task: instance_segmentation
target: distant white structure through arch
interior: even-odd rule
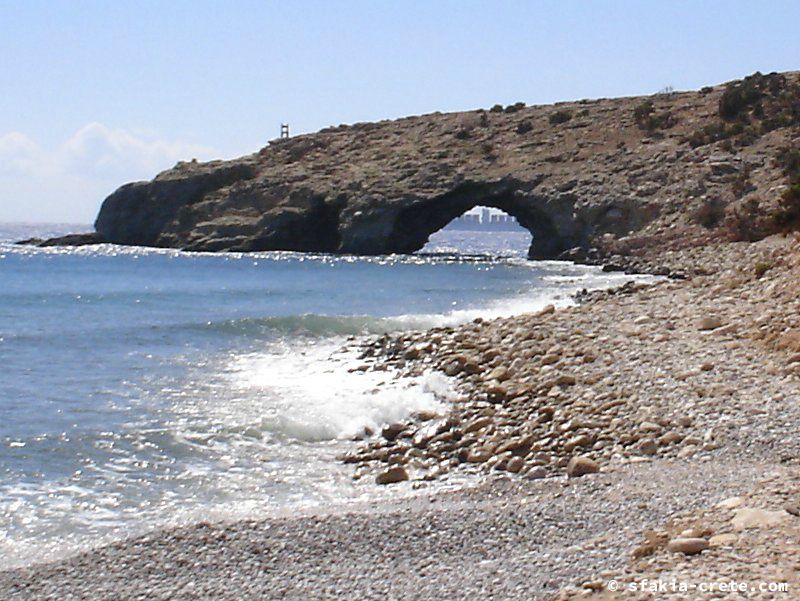
[[[419,252],[423,254],[448,254],[479,255],[495,257],[513,257],[526,258],[531,245],[532,235],[528,230],[519,225],[516,219],[503,211],[492,207],[476,206],[453,220],[444,227],[430,236],[427,244]]]
[[[503,211],[492,207],[476,206],[455,219],[445,226],[444,230],[499,231],[526,231],[517,221],[513,216],[509,215]]]

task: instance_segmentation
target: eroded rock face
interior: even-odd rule
[[[589,101],[535,107],[430,115],[326,129],[317,133],[271,143],[258,153],[230,161],[181,163],[150,181],[124,185],[105,200],[95,225],[99,239],[114,243],[215,251],[287,250],[363,254],[407,253],[421,249],[430,235],[476,204],[496,207],[512,215],[533,234],[532,258],[552,258],[579,247],[618,245],[629,249],[690,243],[709,233],[689,217],[711,198],[723,206],[744,200],[733,189],[761,197],[782,178],[770,157],[793,136],[789,128],[777,129],[732,152],[721,150],[722,141],[692,148],[688,141],[692,133],[717,121],[721,86],[709,91],[647,97]],[[645,130],[635,117],[635,109],[647,100],[658,114],[670,112],[669,126]],[[732,186],[744,172],[748,186]],[[555,112],[569,114],[569,118],[551,119]]]
[[[152,182],[131,184],[122,187],[105,201],[96,223],[98,235],[108,241],[120,244],[173,247],[199,251],[248,251],[287,250],[365,255],[413,252],[423,247],[431,235],[468,210],[479,204],[497,207],[516,217],[521,224],[532,232],[537,241],[531,252],[531,257],[550,258],[572,247],[584,245],[591,231],[590,223],[576,214],[575,199],[571,194],[549,197],[537,195],[529,182],[521,182],[509,177],[493,181],[458,183],[451,191],[432,197],[404,193],[395,199],[376,198],[333,191],[318,193],[304,187],[295,189],[285,185],[272,186],[253,175],[253,166],[220,164],[209,167],[212,172],[193,175],[190,170],[207,168],[193,165],[185,176],[174,179],[175,170],[162,174]]]

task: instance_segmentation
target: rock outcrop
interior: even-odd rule
[[[324,129],[317,133],[271,142],[257,153],[230,161],[182,162],[150,181],[124,185],[105,200],[95,225],[98,238],[111,243],[179,248],[197,251],[249,251],[280,250],[364,254],[407,253],[419,250],[433,233],[475,205],[493,206],[508,212],[533,234],[531,258],[553,258],[568,250],[593,246],[632,249],[656,246],[685,245],[708,236],[721,219],[695,216],[705,209],[724,212],[756,195],[768,203],[778,196],[782,177],[773,157],[797,135],[793,120],[768,122],[754,104],[730,121],[731,108],[722,102],[725,85],[694,92],[660,94],[649,97],[592,100],[533,107],[518,105],[457,113],[429,115]],[[768,96],[776,86],[797,86],[798,73],[766,76],[763,94]]]
[[[32,238],[16,242],[20,245],[34,245],[42,247],[61,246],[84,246],[103,243],[105,241],[97,232],[82,234],[70,234],[63,236],[48,239],[36,238]]]

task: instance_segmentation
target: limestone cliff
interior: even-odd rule
[[[737,205],[755,196],[768,205],[777,201],[784,179],[774,157],[797,137],[799,73],[787,73],[690,92],[657,94],[649,97],[591,100],[532,107],[522,105],[334,127],[313,134],[273,141],[256,153],[232,161],[182,162],[150,181],[124,185],[105,200],[95,225],[98,236],[107,242],[209,251],[289,250],[363,254],[406,253],[421,249],[430,235],[476,204],[498,207],[512,215],[534,234],[530,257],[552,258],[573,247],[608,246],[630,250],[646,246],[684,245],[711,235]],[[725,114],[726,90],[744,86],[733,115]]]

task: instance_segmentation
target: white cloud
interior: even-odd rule
[[[42,151],[35,142],[22,133],[12,132],[0,137],[0,175],[19,173],[25,174],[35,173],[42,160]]]
[[[125,171],[147,172],[151,174],[180,160],[190,159],[210,152],[209,148],[177,142],[172,142],[152,137],[141,137],[127,130],[109,128],[99,123],[94,122],[83,127],[64,143],[61,150],[65,165],[86,173],[106,174]]]
[[[103,199],[121,185],[129,181],[148,179],[179,161],[194,158],[204,160],[213,156],[213,149],[197,145],[163,139],[152,133],[110,128],[100,123],[93,122],[86,125],[53,149],[43,148],[24,133],[12,132],[0,136],[0,221],[54,221],[78,223],[92,222]]]

